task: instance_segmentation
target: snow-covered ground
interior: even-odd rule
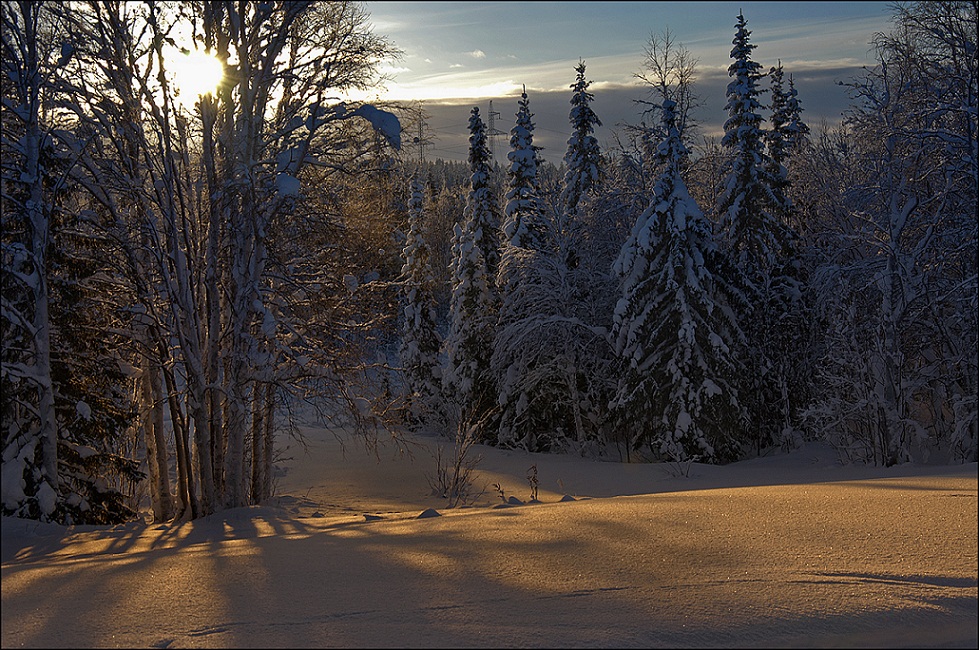
[[[832,449],[810,444],[792,454],[755,459],[723,467],[692,465],[686,477],[678,467],[604,462],[479,447],[478,485],[486,488],[474,507],[450,509],[430,491],[435,437],[416,437],[407,454],[388,444],[374,457],[353,440],[341,446],[330,434],[310,429],[308,452],[295,444],[284,453],[276,496],[266,506],[233,510],[187,524],[67,528],[7,518],[2,521],[2,647],[738,647],[977,647],[977,465],[880,467],[840,466]],[[506,496],[529,502],[528,469],[536,464],[540,503],[503,507],[496,483]],[[418,518],[429,507],[443,516]]]

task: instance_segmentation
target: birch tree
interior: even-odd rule
[[[154,507],[159,518],[167,518],[167,442],[161,439],[164,404],[173,430],[176,461],[176,517],[196,517],[222,507],[261,501],[270,494],[276,392],[294,390],[306,379],[331,382],[339,400],[357,408],[357,397],[345,392],[326,349],[310,355],[310,340],[287,303],[299,293],[287,293],[295,284],[281,281],[274,243],[285,241],[282,228],[303,198],[304,171],[316,164],[342,171],[375,147],[375,140],[342,125],[361,121],[380,134],[384,146],[399,146],[400,128],[395,115],[370,105],[349,106],[331,98],[331,92],[371,83],[374,63],[391,47],[362,28],[364,14],[353,4],[206,3],[185,8],[149,3],[88,2],[61,12],[75,46],[76,70],[59,87],[59,106],[72,114],[77,124],[62,137],[78,164],[71,181],[85,189],[97,227],[102,229],[138,304],[131,310],[132,346],[141,374],[142,418],[154,487]],[[225,63],[225,83],[191,107],[178,103],[170,62],[179,52],[173,38],[185,25]],[[350,137],[351,147],[336,147],[332,139]]]
[[[821,394],[810,415],[849,457],[888,466],[922,458],[937,450],[960,460],[976,458],[975,355],[976,156],[975,115],[977,78],[975,6],[969,3],[924,3],[897,7],[894,32],[876,36],[878,64],[850,86],[857,103],[846,122],[852,133],[846,160],[854,179],[845,211],[848,218],[835,229],[836,242],[846,242],[819,268],[823,301],[849,322],[847,346],[828,346],[820,365]]]

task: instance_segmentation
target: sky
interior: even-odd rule
[[[579,59],[584,61],[596,112],[604,125],[596,133],[605,148],[622,124],[639,124],[641,108],[635,101],[649,97],[637,78],[650,37],[668,30],[698,61],[697,92],[705,103],[699,117],[704,135],[719,135],[726,116],[723,111],[734,28],[739,10],[744,13],[755,49],[752,57],[766,69],[781,61],[787,76],[792,75],[809,124],[816,130],[823,120],[834,126],[850,104],[845,88],[838,85],[859,75],[863,66],[875,63],[871,43],[874,33],[890,30],[890,10],[887,2],[365,2],[374,32],[390,39],[402,52],[400,59],[385,62],[384,72],[391,78],[377,98],[402,101],[418,100],[428,113],[427,132],[435,140],[426,152],[427,159],[466,160],[469,110],[476,105],[487,124],[492,99],[496,128],[508,133],[513,124],[520,90],[525,85],[535,119],[535,145],[544,146],[543,157],[557,165],[563,156],[570,130],[568,119],[570,92]],[[495,141],[498,156],[506,152],[508,135]]]

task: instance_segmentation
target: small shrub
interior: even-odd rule
[[[493,489],[497,491],[498,495],[503,503],[507,503],[505,492],[500,483],[492,484]]]
[[[527,479],[530,485],[531,492],[530,501],[538,501],[538,488],[539,484],[537,467],[535,463],[528,470]]]

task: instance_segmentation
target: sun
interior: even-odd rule
[[[192,108],[202,95],[215,92],[224,75],[222,63],[215,57],[200,50],[173,51],[168,58],[168,64],[171,80],[177,91],[177,100],[187,108]]]

